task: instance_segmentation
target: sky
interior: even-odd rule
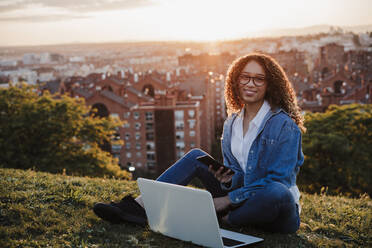
[[[36,45],[68,43],[152,40],[180,40],[207,41],[233,39],[247,37],[256,32],[272,29],[297,28],[318,25],[351,26],[372,24],[372,0],[0,0],[0,46]]]

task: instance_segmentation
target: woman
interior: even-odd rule
[[[213,197],[216,211],[224,222],[234,226],[254,225],[270,231],[288,233],[292,233],[298,230],[300,222],[299,192],[296,183],[296,177],[304,159],[301,146],[301,131],[305,131],[294,91],[281,66],[272,58],[266,55],[253,53],[239,58],[232,63],[228,70],[225,85],[225,98],[229,115],[224,124],[222,139],[222,151],[225,165],[235,172],[232,176],[228,171],[222,174],[222,168],[216,171],[203,165],[195,157],[207,154],[199,149],[194,149],[186,154],[160,176],[157,180],[182,185],[186,185],[195,177],[199,178]],[[112,222],[128,221],[140,224],[146,224],[146,218],[141,197],[134,199],[128,196],[119,203],[104,204],[99,202],[94,208],[95,213],[102,218]]]

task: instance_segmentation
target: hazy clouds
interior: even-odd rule
[[[63,20],[70,19],[89,18],[89,13],[94,12],[101,12],[115,10],[121,10],[137,8],[154,5],[157,4],[150,0],[0,0],[0,12],[1,14],[0,21],[16,22],[20,21],[29,22],[62,21]],[[52,13],[47,15],[43,14],[37,15],[27,13],[33,9],[53,9]]]
[[[67,19],[83,19],[90,18],[90,16],[86,15],[87,16],[77,15],[70,15],[57,14],[53,15],[30,15],[22,17],[0,17],[0,22],[42,22],[59,21],[63,21]]]

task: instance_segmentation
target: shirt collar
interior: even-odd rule
[[[250,123],[251,124],[255,125],[257,127],[260,125],[263,120],[265,116],[269,111],[271,108],[269,103],[265,100],[264,101],[264,102],[257,113],[255,117],[254,117]],[[240,112],[237,117],[243,120],[244,116],[244,110],[245,112],[244,106]]]
[[[252,123],[257,127],[261,124],[265,116],[268,112],[270,110],[270,106],[268,102],[265,100],[263,104],[258,112],[251,122]]]
[[[242,119],[244,116],[244,106],[239,113],[238,112],[237,117]]]

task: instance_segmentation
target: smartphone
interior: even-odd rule
[[[212,168],[216,171],[221,167],[223,167],[222,173],[224,173],[228,170],[230,169],[229,175],[234,174],[234,171],[222,164],[210,156],[208,155],[204,155],[196,158],[196,159],[204,164],[209,167],[209,165],[212,165]]]

